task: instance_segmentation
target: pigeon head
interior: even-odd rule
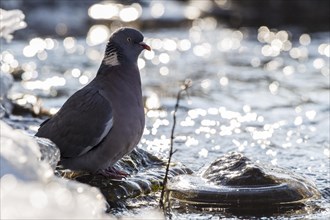
[[[114,66],[119,65],[123,62],[127,62],[127,61],[136,63],[139,55],[144,49],[151,50],[151,49],[147,44],[143,42],[144,37],[138,30],[131,28],[120,28],[113,33],[110,38],[108,44],[106,48],[105,55],[103,62],[106,65]]]

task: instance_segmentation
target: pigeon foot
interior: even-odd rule
[[[124,179],[128,176],[129,176],[129,174],[123,171],[118,170],[113,167],[107,167],[109,168],[99,170],[97,173],[104,176],[108,178],[115,179],[117,180]]]

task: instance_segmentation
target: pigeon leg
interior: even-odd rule
[[[106,177],[113,179],[119,179],[117,180],[121,179],[126,178],[129,174],[123,171],[118,170],[113,167],[109,167],[105,169],[103,169],[98,171],[98,174],[100,174]]]

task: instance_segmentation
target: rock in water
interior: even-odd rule
[[[112,208],[123,207],[126,205],[126,200],[130,198],[134,198],[150,194],[151,193],[159,191],[162,187],[163,179],[165,175],[165,162],[155,156],[140,148],[136,148],[129,154],[124,157],[115,164],[115,169],[122,170],[130,175],[122,180],[115,179],[113,180],[100,174],[93,174],[89,172],[79,172],[62,169],[58,169],[57,173],[61,176],[94,186],[99,188]],[[184,174],[191,174],[192,172],[190,169],[183,166],[174,166],[172,165],[169,171],[168,177],[171,178],[177,175]]]
[[[170,197],[181,202],[188,204],[194,204],[194,206],[219,207],[236,208],[259,212],[259,211],[266,207],[269,212],[269,208],[280,207],[296,204],[299,206],[303,202],[309,199],[316,199],[320,197],[320,194],[314,183],[305,178],[287,170],[280,168],[256,163],[250,160],[241,154],[235,153],[231,153],[217,159],[208,166],[197,173],[190,175],[180,175],[173,178],[167,186],[167,192]]]

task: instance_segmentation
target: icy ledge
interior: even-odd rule
[[[46,162],[41,160],[41,154],[37,142],[32,138],[24,134],[18,130],[13,129],[3,121],[0,121],[1,135],[0,149],[1,161],[0,172],[1,178],[0,182],[1,186],[1,219],[69,219],[73,218],[78,219],[112,219],[105,214],[105,201],[103,196],[97,188],[76,182],[63,179],[54,176],[51,166]]]
[[[0,8],[0,21],[1,25],[0,34],[0,39],[1,37],[5,38],[9,43],[11,41],[13,37],[12,34],[14,32],[17,30],[25,28],[27,26],[24,20],[25,18],[25,16],[21,10],[7,10],[9,11]]]

